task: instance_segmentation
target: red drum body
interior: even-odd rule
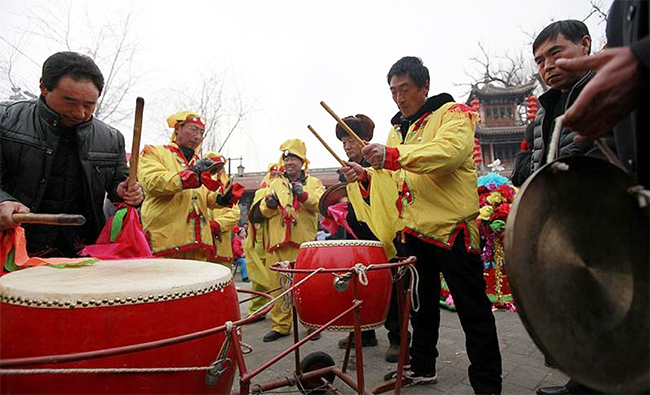
[[[341,292],[334,288],[335,273],[318,273],[293,290],[294,300],[300,322],[307,327],[320,327],[347,309],[351,307],[354,299],[354,280],[350,280],[348,289]],[[322,267],[328,269],[346,269],[354,267],[358,263],[365,265],[387,263],[388,261],[381,243],[376,241],[352,240],[337,240],[335,241],[308,242],[301,244],[295,265],[295,269],[316,269]],[[368,285],[358,284],[359,297],[364,303],[361,310],[361,324],[363,330],[379,327],[384,323],[389,307],[392,283],[391,271],[387,269],[367,271]],[[354,314],[347,314],[327,329],[335,331],[350,331],[354,329]],[[294,273],[293,285],[297,283],[309,274]]]
[[[103,261],[91,266],[62,269],[47,267],[29,268],[3,276],[0,280],[0,359],[7,359],[78,353],[139,344],[187,334],[212,328],[240,319],[239,305],[230,270],[220,265],[186,260],[164,259]],[[234,361],[214,385],[206,385],[206,370],[183,372],[141,372],[1,375],[0,393],[95,394],[219,394],[230,393],[236,369]],[[162,368],[205,367],[214,362],[226,338],[223,333],[169,346],[114,356],[64,363],[18,367],[40,369]],[[228,355],[233,360],[232,348]]]

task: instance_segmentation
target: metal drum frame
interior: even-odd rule
[[[236,289],[240,292],[255,295],[251,298],[240,301],[242,303],[258,297],[270,298],[270,303],[254,314],[240,320],[205,330],[171,338],[126,346],[80,353],[0,360],[0,373],[27,366],[37,374],[38,370],[31,367],[34,366],[88,360],[137,352],[173,345],[206,337],[225,332],[235,358],[231,363],[236,365],[239,370],[240,386],[239,392],[232,392],[232,395],[238,394],[242,395],[296,385],[305,380],[322,380],[326,388],[336,393],[341,393],[328,383],[325,377],[334,374],[358,394],[378,394],[393,390],[395,394],[400,394],[402,385],[408,382],[402,376],[404,366],[407,362],[407,334],[411,300],[405,296],[404,278],[402,276],[397,283],[401,335],[400,354],[397,370],[396,379],[385,382],[370,390],[366,389],[364,378],[360,318],[360,313],[364,301],[356,299],[350,307],[326,324],[302,339],[298,339],[298,332],[294,330],[294,344],[287,349],[252,371],[248,371],[245,363],[243,347],[239,333],[239,327],[254,321],[261,315],[266,315],[273,307],[274,302],[284,294],[290,292],[299,284],[295,284],[276,298],[272,298],[269,294],[256,291]],[[331,366],[307,372],[301,370],[299,348],[313,337],[319,334],[339,319],[347,314],[353,314],[355,323],[354,333],[357,371],[356,381],[347,373],[351,348],[349,341],[342,367]],[[281,379],[261,384],[252,384],[252,380],[262,372],[292,352],[294,353],[296,371],[294,377]],[[359,280],[353,268],[345,269],[288,269],[271,266],[272,270],[290,273],[301,272],[310,274],[299,283],[307,282],[311,276],[326,273],[350,273],[348,277],[351,282],[356,296],[358,297]],[[368,266],[366,270],[395,270],[415,263],[416,257],[410,257],[394,263],[375,264]],[[206,380],[218,380],[222,369],[235,367],[228,365],[214,365],[206,373]],[[293,306],[293,320],[294,328],[298,326],[296,310]],[[406,288],[406,294],[411,289],[409,284]]]

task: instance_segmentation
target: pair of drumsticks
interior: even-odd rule
[[[58,214],[52,214],[16,213],[12,215],[15,222],[24,223],[34,223],[58,225],[83,225],[86,219],[80,215]],[[141,133],[144,102],[144,98],[138,97],[136,101],[136,109],[134,129],[134,134],[130,161],[129,176],[129,188],[136,182],[137,172],[138,157]],[[320,104],[338,123],[349,135],[363,147],[367,145],[326,103],[322,100]],[[346,166],[346,164],[321,137],[310,124],[307,127],[342,166]]]
[[[320,104],[338,123],[353,139],[363,147],[367,145],[366,142],[361,139],[340,117],[323,101],[321,101]],[[332,149],[320,136],[313,128],[310,124],[307,127],[342,166],[346,166],[346,164]]]

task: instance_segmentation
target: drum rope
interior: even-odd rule
[[[353,266],[353,268],[356,273],[357,274],[359,283],[367,287],[368,283],[367,270],[373,265],[367,266],[366,266],[362,263],[358,263]]]
[[[393,280],[393,282],[398,282],[401,278],[405,276],[407,272],[411,274],[409,281],[410,285],[410,289],[411,307],[413,311],[418,312],[420,307],[419,296],[419,275],[416,268],[411,264],[400,267]]]
[[[292,283],[292,277],[291,273],[285,272],[280,272],[280,276],[279,280],[281,288],[286,291],[291,287]],[[290,312],[293,304],[292,293],[286,293],[283,299],[283,301],[280,309],[282,313],[286,313]],[[278,266],[283,269],[290,269],[290,261],[282,261],[277,263]]]
[[[563,115],[555,118],[555,125],[552,133],[551,140],[547,157],[547,163],[549,163],[556,159],[559,148],[559,138],[561,131],[564,117]],[[650,190],[644,189],[642,185],[639,185],[628,188],[628,194],[637,196],[639,208],[644,208],[650,205]],[[605,144],[603,140],[599,138],[595,141],[595,145],[599,148],[602,153],[611,164],[627,172],[627,171],[623,165],[618,159],[615,153]],[[552,168],[556,171],[568,170],[568,166],[563,163],[561,164],[558,163]]]

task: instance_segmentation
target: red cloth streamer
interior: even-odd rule
[[[14,251],[14,269],[22,269],[28,267],[32,267],[46,265],[77,265],[94,260],[87,258],[51,258],[29,257],[26,250],[26,240],[24,228],[20,226],[3,231],[0,238],[0,259],[2,260],[0,270],[0,275],[8,273],[10,269],[8,270],[5,265],[12,250]]]
[[[204,171],[201,175],[201,181],[202,185],[203,185],[211,191],[215,191],[222,187],[222,183],[220,181],[213,179],[211,174],[207,171]]]
[[[345,230],[349,233],[356,239],[359,239],[354,233],[349,225],[346,220],[348,213],[348,203],[344,202],[339,203],[335,204],[328,207],[328,212],[332,217],[332,219],[325,217],[322,218],[321,223],[329,233],[333,234],[337,231],[339,226],[343,226]]]
[[[243,195],[245,191],[245,186],[242,184],[237,182],[233,184],[232,191],[233,198],[232,201],[233,204],[237,204]]]
[[[113,217],[107,222],[94,245],[86,246],[80,253],[80,255],[87,255],[104,260],[119,259],[146,258],[152,258],[153,256],[143,230],[137,209],[121,203],[117,208],[127,207],[127,213],[124,219],[121,232],[117,237],[114,242],[110,241]]]

